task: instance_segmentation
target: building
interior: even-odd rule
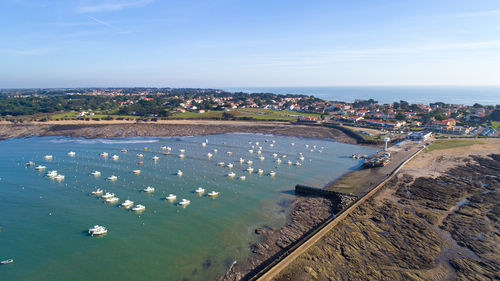
[[[424,141],[428,139],[432,134],[432,132],[412,132],[408,134],[407,137],[408,140],[417,141]]]

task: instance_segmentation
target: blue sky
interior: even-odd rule
[[[196,87],[303,86],[364,85],[500,85],[500,2],[496,0],[404,0],[287,1],[233,0],[199,1],[131,0],[77,0],[73,1],[13,0],[0,0],[0,88],[118,86]]]

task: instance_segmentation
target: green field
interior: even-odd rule
[[[476,144],[480,144],[485,143],[479,140],[473,139],[456,139],[452,140],[437,140],[431,143],[426,149],[426,151],[438,150],[447,149],[458,147],[469,146]]]
[[[291,111],[286,111],[270,110],[250,108],[245,108],[232,111],[228,111],[227,113],[231,114],[237,119],[245,119],[245,118],[257,120],[267,120],[290,121],[296,121],[299,116],[312,116],[320,118],[321,114],[302,113]],[[222,119],[223,111],[210,111],[205,113],[189,112],[183,112],[185,113],[177,112],[173,113],[168,119]]]
[[[491,121],[491,124],[493,128],[498,129],[500,128],[500,121]]]

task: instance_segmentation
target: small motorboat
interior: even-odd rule
[[[182,199],[178,204],[181,206],[185,206],[190,204],[190,200],[184,199]]]
[[[122,205],[121,206],[125,208],[129,208],[133,206],[134,202],[132,201],[127,199],[128,200],[126,200],[120,204]]]
[[[290,143],[290,146],[295,146],[295,143]]]
[[[201,194],[205,192],[205,189],[201,188],[203,187],[198,187],[194,192],[198,194]]]
[[[116,197],[112,197],[104,200],[106,201],[104,202],[109,203],[117,203],[119,200],[120,199]]]
[[[227,177],[233,178],[237,175],[233,172],[229,172],[231,173],[227,174]]]
[[[273,153],[272,155],[275,159],[278,155],[277,153]]]
[[[167,146],[161,146],[161,150],[167,150]]]
[[[141,165],[144,163],[141,161],[140,161],[136,164]]]
[[[261,175],[265,172],[261,169],[258,169],[257,173],[260,175]]]
[[[230,170],[231,169],[233,168],[233,164],[232,163],[228,163],[227,166]]]
[[[177,198],[176,195],[173,194],[169,194],[165,199],[169,201],[177,200],[175,199]]]
[[[118,177],[114,175],[110,176],[106,179],[110,181],[114,181],[118,179]]]
[[[247,161],[247,165],[252,165],[253,163],[253,161],[249,160]]]
[[[101,155],[99,156],[106,157],[108,156],[108,153],[106,152],[105,152],[98,153]]]
[[[44,158],[45,160],[49,160],[53,159],[53,156],[51,155],[45,155]]]
[[[72,151],[70,151],[69,153],[68,151],[68,156],[73,157],[77,154],[76,153]]]
[[[88,232],[91,236],[98,235],[102,235],[107,233],[108,231],[106,227],[97,225],[94,225],[93,227],[88,230]]]
[[[285,154],[284,154],[280,157],[285,158],[288,156]]]
[[[181,153],[185,153],[185,149],[179,149],[180,154]]]
[[[167,151],[171,151],[172,150],[171,147],[167,147]]]
[[[299,159],[300,161],[304,161],[305,158],[302,156],[300,156]]]
[[[231,156],[232,154],[231,150],[230,152],[229,150],[227,153],[228,156]]]
[[[177,176],[182,176],[183,174],[184,173],[180,170],[177,171]]]
[[[210,196],[208,197],[215,197],[219,195],[219,192],[213,191],[212,191],[206,195]]]
[[[183,158],[185,158],[185,155],[183,154],[179,154],[179,156],[178,157],[182,159]]]
[[[213,152],[216,153],[218,152],[218,149],[213,149]]]
[[[288,165],[292,165],[293,164],[292,161],[288,160],[287,163]]]
[[[155,191],[155,188],[150,186],[149,186],[145,188],[144,187],[143,192],[147,193],[151,193]]]
[[[268,146],[273,147],[274,147],[274,144],[272,143]]]
[[[251,149],[247,151],[250,153],[251,155],[254,151]]]
[[[128,150],[126,149],[121,149],[121,152],[124,153],[128,152]]]
[[[264,156],[260,156],[259,159],[261,161],[263,161],[265,159]]]
[[[307,144],[304,146],[307,148],[309,148],[309,145]]]
[[[240,158],[239,161],[240,163],[244,163],[244,159],[242,158]]]
[[[282,160],[281,159],[277,159],[276,162],[276,164],[281,164]]]
[[[60,181],[64,180],[65,176],[60,174],[57,175],[53,178],[58,181]]]
[[[46,174],[47,177],[52,178],[56,177],[58,174],[57,170],[50,170],[52,171],[48,171]]]
[[[269,176],[274,177],[276,174],[276,172],[272,171],[269,173]]]
[[[31,161],[27,161],[29,162],[25,163],[25,166],[34,166],[35,164],[35,162]]]
[[[14,260],[12,259],[8,259],[6,260],[0,261],[0,264],[9,264],[14,262]]]
[[[103,190],[99,189],[96,190],[91,192],[92,195],[97,196],[101,195],[103,194]]]
[[[113,155],[112,158],[112,160],[118,160],[119,158],[119,156],[117,155]]]
[[[258,146],[259,144],[259,142],[255,142],[255,145]]]
[[[295,166],[301,166],[302,164],[301,163],[297,161],[295,164]]]
[[[218,161],[217,166],[223,166],[226,164],[223,162],[219,162]]]
[[[204,141],[202,144],[202,147],[206,147],[206,143]]]
[[[131,172],[134,174],[140,174],[141,172],[141,170],[137,169],[136,169]]]
[[[210,153],[207,153],[207,157],[210,158],[214,155]]]
[[[157,156],[153,156],[152,159],[154,161],[158,161],[159,159],[159,157]]]
[[[247,172],[252,173],[254,170],[254,168],[250,167],[248,167],[247,170]]]
[[[144,211],[146,208],[144,205],[138,204],[136,206],[132,208],[133,211],[138,212]]]
[[[100,197],[103,199],[106,199],[113,198],[115,194],[114,193],[110,193],[108,192]],[[102,195],[102,192],[101,193]]]
[[[144,155],[140,153],[135,156],[139,158],[145,157],[144,156]]]
[[[257,153],[259,155],[263,152],[260,150],[258,150]]]
[[[34,168],[37,170],[42,170],[46,169],[46,166],[40,165],[39,165]]]
[[[246,176],[241,176],[240,175],[239,180],[244,181],[246,178]]]
[[[90,175],[95,176],[100,176],[101,174],[101,172],[96,170],[90,173],[92,174]]]

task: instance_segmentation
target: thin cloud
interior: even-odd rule
[[[139,0],[135,1],[116,1],[112,2],[108,1],[104,3],[102,3],[91,5],[86,5],[77,7],[77,12],[82,13],[95,13],[113,11],[119,11],[127,8],[136,7],[142,7],[147,5],[153,2],[155,0]]]
[[[14,55],[21,56],[31,56],[42,55],[52,53],[58,50],[58,48],[36,48],[32,49],[0,49],[0,54]]]
[[[109,23],[98,19],[92,16],[88,16],[88,18],[101,25],[111,28],[113,28],[113,26]]]
[[[458,14],[458,17],[485,17],[496,16],[500,16],[500,9],[496,9],[494,10],[480,11],[474,12],[462,13]]]

